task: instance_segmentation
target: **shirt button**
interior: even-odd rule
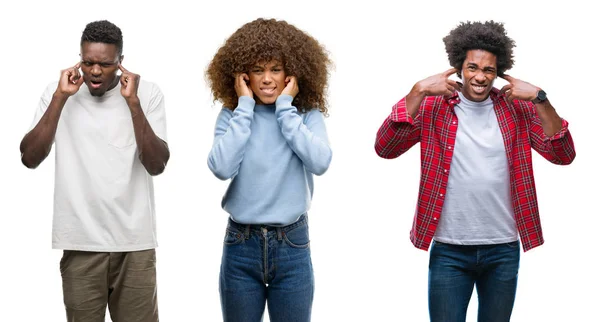
[[[433,220],[437,220],[437,217],[434,217]]]
[[[451,149],[453,147],[449,146],[448,145],[448,149]]]
[[[440,197],[443,197],[445,195],[442,193],[440,193]]]
[[[449,171],[446,169],[444,169],[444,173],[447,173]]]
[[[456,124],[456,121],[453,121],[452,124]]]

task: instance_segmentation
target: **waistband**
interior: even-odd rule
[[[244,234],[246,240],[248,239],[251,231],[257,231],[261,232],[266,231],[275,231],[277,235],[278,240],[281,240],[283,235],[287,232],[303,225],[307,225],[308,221],[308,218],[306,214],[302,214],[296,222],[285,226],[276,226],[261,224],[241,224],[234,221],[229,217],[228,226],[235,229]]]

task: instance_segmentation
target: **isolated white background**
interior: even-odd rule
[[[373,148],[375,133],[395,102],[402,98],[416,81],[449,68],[442,39],[459,21],[492,19],[503,22],[516,44],[516,63],[510,74],[544,88],[561,116],[569,120],[578,155],[574,163],[567,167],[554,166],[535,154],[534,165],[546,244],[522,256],[518,290],[512,321],[590,321],[597,318],[599,280],[596,255],[600,222],[598,204],[598,73],[598,18],[591,6],[579,0],[552,4],[545,1],[409,1],[371,1],[352,2],[314,1],[214,1],[191,4],[174,0],[154,2],[108,1],[23,1],[0,4],[1,66],[0,168],[3,173],[0,180],[0,321],[65,321],[59,265],[61,251],[50,249],[54,167],[54,152],[36,171],[20,165],[19,142],[32,121],[40,95],[48,83],[58,79],[59,71],[78,62],[80,35],[86,23],[106,18],[119,26],[124,34],[124,67],[161,86],[166,98],[169,143],[172,156],[165,173],[155,179],[159,242],[158,255],[159,308],[162,321],[221,321],[217,276],[227,216],[219,204],[228,183],[217,180],[205,166],[219,105],[213,102],[204,79],[204,69],[224,40],[243,24],[261,16],[284,19],[314,36],[327,47],[337,68],[331,72],[329,93],[330,117],[326,120],[334,155],[329,172],[318,178],[310,216],[313,261],[317,280],[312,321],[427,321],[427,277],[428,253],[414,248],[408,240],[417,194],[419,171],[419,146],[394,161],[377,158]],[[468,321],[476,321],[476,295],[469,309]],[[506,83],[498,79],[497,88]]]

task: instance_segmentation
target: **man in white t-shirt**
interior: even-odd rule
[[[128,71],[121,65],[123,44],[121,30],[107,20],[88,23],[81,37],[81,62],[62,71],[59,81],[49,85],[41,97],[31,131],[26,134],[21,143],[22,163],[29,168],[36,168],[48,155],[54,142],[56,148],[53,232],[53,248],[65,250],[60,265],[63,284],[64,300],[68,321],[104,321],[107,304],[113,322],[158,321],[155,247],[157,247],[152,176],[163,172],[170,155],[166,140],[166,126],[163,94],[155,84],[140,80],[140,76]]]

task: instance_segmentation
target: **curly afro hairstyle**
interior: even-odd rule
[[[119,27],[110,22],[105,20],[92,22],[87,24],[82,34],[81,39],[80,45],[83,45],[84,42],[96,42],[101,43],[112,44],[116,45],[119,56],[122,54],[123,44],[122,33]]]
[[[301,113],[316,108],[327,115],[326,99],[325,94],[328,78],[328,72],[331,62],[325,49],[312,37],[285,21],[280,20],[259,18],[242,26],[229,37],[217,52],[206,70],[206,76],[215,101],[221,101],[224,107],[234,110],[239,100],[234,87],[236,74],[249,72],[251,67],[258,62],[268,62],[274,60],[282,63],[286,75],[297,77],[299,92],[294,99],[293,103]]]
[[[505,71],[511,69],[514,63],[513,54],[513,48],[516,46],[514,41],[506,35],[506,31],[502,23],[498,23],[493,21],[479,22],[462,22],[445,37],[443,39],[450,64],[454,68],[458,69],[458,76],[461,77],[461,71],[463,63],[466,58],[467,51],[475,49],[479,49],[487,51],[495,55],[497,60],[497,74],[502,77]]]

